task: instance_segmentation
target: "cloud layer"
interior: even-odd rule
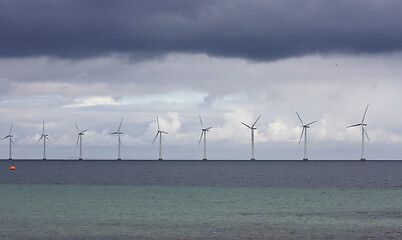
[[[161,0],[151,1],[146,0],[130,1],[54,1],[50,0],[32,1],[6,1],[0,1],[0,30],[3,34],[0,40],[0,57],[24,57],[47,56],[62,58],[87,58],[120,54],[126,54],[132,59],[146,59],[172,53],[204,53],[212,56],[246,58],[252,60],[274,60],[297,56],[338,53],[359,54],[384,53],[402,50],[402,30],[402,2],[397,0],[384,1],[380,0],[298,1],[285,0],[279,1],[262,1],[258,0],[244,1],[237,0],[203,1],[188,1],[184,0],[168,1]]]

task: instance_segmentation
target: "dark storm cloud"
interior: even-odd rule
[[[235,0],[209,1],[148,1],[75,1],[71,0],[27,1],[0,1],[0,57],[15,57],[48,56],[63,58],[83,58],[117,54],[126,54],[133,58],[141,59],[173,52],[190,53],[204,53],[215,56],[248,58],[254,60],[272,60],[295,56],[301,56],[309,54],[320,54],[343,53],[351,54],[380,53],[398,51],[402,50],[402,2],[398,0],[353,0],[323,1],[318,0],[296,1],[285,0],[277,1],[239,1]]]

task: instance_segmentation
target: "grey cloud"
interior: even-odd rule
[[[0,57],[20,57],[47,56],[72,59],[105,56],[113,54],[127,54],[132,59],[146,59],[171,53],[205,53],[213,56],[246,58],[252,60],[275,60],[289,57],[316,54],[345,53],[349,54],[384,53],[402,50],[402,14],[402,2],[397,0],[383,1],[378,0],[302,1],[241,1],[233,0],[211,1],[64,1],[14,1],[0,1]]]

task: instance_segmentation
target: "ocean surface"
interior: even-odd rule
[[[184,161],[24,161],[15,161],[16,171],[10,171],[11,161],[0,161],[0,240],[36,239],[222,239],[402,239],[402,161]]]

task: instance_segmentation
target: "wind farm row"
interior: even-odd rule
[[[302,129],[299,141],[299,146],[304,138],[304,151],[303,160],[308,161],[307,140],[307,131],[313,124],[318,122],[317,120],[305,124],[297,111],[296,114],[301,124]],[[365,143],[365,138],[370,141],[368,134],[365,128],[368,125],[364,122],[369,105],[366,106],[361,122],[346,127],[348,128],[357,127],[361,127],[362,135],[361,158],[362,161],[366,160],[364,151]],[[199,146],[203,140],[203,160],[207,160],[207,134],[213,127],[204,127],[204,125],[201,116],[199,116],[201,127],[201,133],[198,144]],[[240,123],[251,130],[251,160],[255,160],[254,138],[254,131],[257,130],[256,125],[261,116],[260,114],[257,119],[251,124],[247,124],[241,121]],[[74,123],[77,131],[77,138],[76,145],[79,146],[79,156],[78,160],[83,160],[83,137],[88,129],[80,130],[78,124]],[[156,118],[157,127],[156,134],[152,142],[152,144],[159,138],[159,155],[158,160],[163,160],[162,155],[162,135],[169,133],[160,129],[159,119],[159,115]],[[122,117],[117,131],[109,133],[112,135],[116,135],[118,138],[117,151],[117,160],[121,160],[121,136],[123,133],[121,130],[123,119]],[[42,133],[36,144],[43,140],[43,160],[46,160],[46,141],[49,141],[49,135],[45,133],[45,121],[43,121],[42,128]],[[9,160],[13,160],[12,156],[13,136],[12,132],[13,126],[12,122],[10,128],[8,135],[2,138],[2,140],[9,139]]]

